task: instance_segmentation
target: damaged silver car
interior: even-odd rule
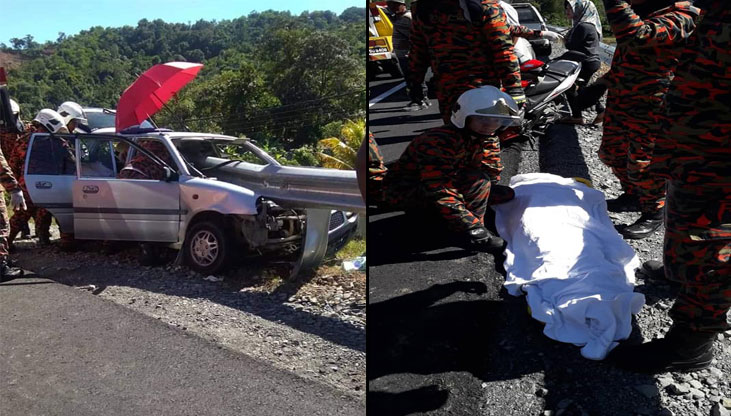
[[[31,137],[25,167],[25,178],[31,198],[36,205],[47,209],[55,216],[61,232],[73,233],[76,239],[153,243],[181,250],[178,257],[199,273],[214,274],[223,270],[244,252],[301,252],[294,272],[316,266],[325,255],[328,245],[342,245],[355,230],[357,215],[352,212],[364,210],[354,172],[317,168],[283,166],[249,140],[213,134],[142,130],[124,134],[53,135],[36,133]]]

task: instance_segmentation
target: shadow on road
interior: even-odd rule
[[[592,180],[583,155],[579,138],[576,128],[572,125],[560,124],[556,124],[549,127],[547,134],[539,140],[539,160],[540,172],[554,174],[565,177],[578,177]]]
[[[469,415],[482,414],[476,409],[484,400],[480,390],[470,392],[461,373],[469,373],[481,382],[536,380],[534,374],[543,372],[543,381],[533,385],[533,390],[519,393],[533,395],[542,387],[545,410],[563,408],[566,415],[596,414],[600,415],[653,414],[662,407],[653,376],[626,373],[603,363],[581,358],[578,347],[553,341],[542,334],[543,325],[529,316],[524,298],[511,297],[503,289],[498,300],[479,299],[492,288],[480,282],[452,282],[433,286],[422,290],[368,305],[368,383],[383,377],[401,377],[405,374],[417,375],[395,383],[401,392],[368,390],[368,414],[379,415],[400,415],[437,410],[445,406],[453,395],[458,395],[459,414]],[[472,299],[444,303],[445,299],[459,292],[466,293]],[[597,395],[616,398],[608,408],[605,400],[595,401]],[[443,387],[457,384],[457,389]],[[577,374],[592,374],[589,378]]]
[[[432,123],[441,119],[441,115],[437,113],[427,112],[423,110],[416,112],[403,112],[398,115],[380,118],[369,118],[369,128],[372,129],[379,126],[389,126],[403,124],[410,124],[408,125],[423,123]]]
[[[441,389],[437,386],[432,385],[416,389],[401,393],[375,392],[368,393],[368,403],[367,410],[369,415],[380,415],[399,416],[411,414],[417,412],[421,413],[440,408],[447,400],[449,395],[448,391]]]
[[[369,343],[381,346],[388,346],[383,353],[368,357],[368,379],[374,379],[388,374],[399,373],[429,374],[450,371],[467,371],[480,378],[487,372],[489,358],[483,353],[485,345],[489,344],[490,334],[495,332],[497,322],[492,319],[499,307],[498,302],[484,300],[460,301],[438,304],[439,301],[457,292],[480,294],[487,292],[486,284],[479,282],[453,282],[433,285],[429,288],[369,305]]]
[[[475,282],[453,282],[434,285],[427,289],[369,305],[369,345],[376,347],[367,355],[368,381],[391,374],[406,373],[425,375],[453,371],[467,371],[479,377],[486,372],[490,359],[482,352],[497,324],[492,318],[499,303],[484,300],[464,301],[436,304],[456,292],[465,292],[477,294],[486,293],[485,283]],[[444,405],[449,393],[433,385],[397,393],[380,391],[368,391],[369,414],[395,414],[399,415],[438,409]],[[376,409],[398,409],[395,413],[381,412]]]
[[[369,246],[369,267],[387,264],[460,259],[474,255],[471,251],[456,247],[450,243],[451,238],[446,231],[439,227],[434,226],[434,222],[427,216],[409,212],[409,214],[399,211],[379,215],[369,212],[372,217],[369,221],[368,232],[372,239],[380,243]]]

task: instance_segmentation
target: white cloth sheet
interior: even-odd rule
[[[505,286],[510,294],[516,296],[526,294],[533,318],[545,323],[544,334],[553,339],[582,346],[581,353],[586,359],[602,360],[619,340],[626,339],[631,331],[631,315],[639,312],[645,301],[643,294],[633,292],[635,280],[634,270],[641,265],[635,252],[615,230],[607,213],[605,198],[603,193],[575,180],[545,173],[531,173],[513,177],[510,184],[516,192],[515,200],[495,206],[497,231],[507,242],[505,268],[507,272]]]

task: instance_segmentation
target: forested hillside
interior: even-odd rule
[[[21,64],[12,65],[8,75],[11,94],[21,105],[26,120],[43,107],[54,107],[67,100],[78,101],[82,106],[115,108],[121,92],[141,73],[156,63],[175,61],[201,62],[205,65],[198,77],[179,93],[178,97],[155,117],[157,124],[176,128],[249,136],[265,141],[274,141],[288,148],[314,143],[318,139],[337,131],[337,122],[364,116],[366,96],[364,22],[365,8],[346,9],[340,16],[328,11],[306,12],[296,17],[287,12],[268,11],[219,22],[202,20],[189,24],[142,20],[134,27],[109,28],[93,27],[74,36],[59,35],[57,41],[39,44],[30,36],[13,38],[10,46],[0,44],[3,53],[14,55]]]

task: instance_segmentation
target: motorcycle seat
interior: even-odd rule
[[[560,80],[548,76],[544,76],[539,82],[534,85],[525,88],[525,93],[528,98],[538,95],[542,94],[547,93],[553,90],[560,84]]]
[[[557,60],[559,61],[554,61],[547,64],[545,70],[546,73],[558,76],[562,78],[567,77],[576,71],[580,70],[580,64],[575,63],[577,62],[562,60]]]

